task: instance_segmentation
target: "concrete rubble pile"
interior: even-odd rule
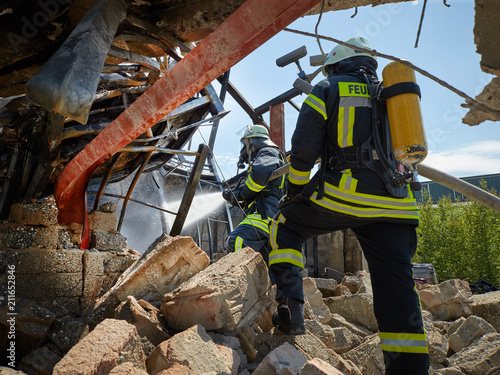
[[[69,375],[82,374],[178,375],[225,374],[315,374],[382,375],[384,366],[373,308],[373,299],[369,274],[363,271],[345,276],[340,283],[332,279],[304,278],[304,287],[307,298],[305,305],[307,335],[287,336],[275,331],[270,318],[276,307],[274,300],[275,291],[269,280],[267,267],[260,254],[248,248],[224,256],[214,262],[188,237],[163,235],[140,257],[117,277],[107,289],[95,281],[107,277],[105,272],[85,272],[85,254],[102,254],[101,267],[114,258],[126,257],[116,250],[113,258],[108,251],[82,251],[74,247],[64,251],[77,253],[84,263],[72,273],[79,273],[83,282],[77,286],[83,291],[87,277],[100,287],[91,304],[86,294],[71,297],[55,294],[51,305],[42,296],[16,299],[17,365],[17,370],[10,373]],[[500,374],[500,292],[473,295],[467,282],[460,280],[449,280],[436,285],[419,285],[432,368],[431,374],[464,375]],[[46,252],[39,263],[32,261],[44,276],[49,263],[55,263],[47,254],[65,254],[59,242],[47,248],[32,246],[12,248],[8,233],[3,232],[1,247],[3,268],[8,264],[15,264],[21,278],[24,259],[23,253]],[[1,330],[7,333],[7,305],[4,297],[0,300]],[[24,227],[40,224],[23,222]],[[7,367],[0,367],[0,372],[7,373]],[[3,342],[2,353],[4,358],[6,348]],[[72,256],[64,255],[64,263]],[[61,288],[67,282],[60,279]]]

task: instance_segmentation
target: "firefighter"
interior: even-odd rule
[[[234,206],[239,206],[244,210],[245,218],[233,231],[228,238],[228,251],[236,251],[247,246],[261,253],[268,264],[269,242],[269,220],[278,212],[278,203],[284,194],[286,177],[282,177],[269,181],[269,177],[274,170],[285,164],[285,157],[276,144],[271,141],[268,130],[264,125],[248,125],[241,139],[242,147],[239,160],[239,165],[249,164],[245,182],[233,190],[229,189],[224,190],[223,197]]]
[[[368,263],[373,288],[374,310],[377,320],[387,374],[423,375],[428,373],[429,359],[418,294],[415,289],[411,260],[416,250],[419,213],[413,194],[407,183],[394,184],[398,179],[390,173],[401,170],[384,139],[388,126],[374,115],[377,103],[370,93],[377,85],[377,61],[369,53],[338,45],[327,55],[324,65],[325,79],[315,85],[302,106],[292,138],[287,194],[280,211],[270,224],[270,243],[272,249],[269,258],[270,270],[276,281],[278,309],[274,321],[278,330],[286,334],[297,335],[305,333],[303,310],[304,295],[301,271],[304,267],[302,244],[311,237],[350,227],[356,235]],[[357,37],[346,42],[371,51],[370,45],[366,39]],[[312,178],[311,172],[318,157],[322,164]]]

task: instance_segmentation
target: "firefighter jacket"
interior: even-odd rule
[[[378,218],[391,221],[418,224],[419,213],[413,194],[409,188],[406,198],[394,198],[388,191],[381,177],[371,170],[364,168],[336,170],[335,154],[329,144],[335,144],[345,150],[359,148],[370,136],[372,131],[370,90],[359,70],[363,66],[369,77],[376,78],[376,63],[372,58],[360,58],[354,63],[340,65],[338,74],[328,77],[315,85],[303,103],[292,139],[292,147],[290,161],[289,183],[300,188],[305,187],[311,178],[311,171],[317,159],[322,157],[324,176],[321,176],[323,192],[318,196],[318,189],[310,196],[310,200],[320,206],[336,212],[372,220]]]
[[[277,211],[279,200],[284,195],[284,189],[285,177],[283,176],[270,181],[269,178],[274,170],[284,165],[284,161],[278,148],[268,146],[258,150],[256,155],[250,163],[246,180],[244,184],[240,189],[239,195],[244,201],[244,210],[246,215],[258,214],[267,223],[268,219],[272,218]]]

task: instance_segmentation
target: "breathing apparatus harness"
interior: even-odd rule
[[[405,198],[408,194],[408,183],[415,191],[419,187],[411,182],[413,175],[408,168],[399,163],[396,159],[393,152],[389,125],[387,117],[385,100],[394,96],[406,93],[414,93],[421,97],[420,88],[416,83],[408,82],[394,85],[384,89],[381,81],[369,78],[365,67],[361,67],[355,74],[363,80],[367,85],[372,107],[371,124],[371,135],[360,145],[341,148],[328,133],[325,139],[323,150],[322,161],[320,168],[303,190],[300,198],[309,198],[318,186],[317,199],[322,199],[324,190],[324,175],[327,170],[366,169],[373,171],[382,179],[388,192],[395,198]],[[332,131],[328,127],[328,132]]]
[[[245,163],[248,163],[247,174],[239,179],[234,190],[241,189],[252,169],[253,164],[255,160],[252,156],[253,156],[252,152],[256,152],[265,147],[271,147],[276,148],[279,152],[280,157],[283,162],[283,166],[286,162],[286,156],[278,147],[271,144],[265,144],[265,146],[255,149],[256,148],[253,142],[256,138],[248,138],[244,143],[246,151],[246,158],[240,154],[239,160],[237,165],[238,169],[243,169]],[[275,182],[267,185],[256,197],[253,201],[246,203],[246,210],[254,205],[255,209],[261,216],[264,219],[268,217],[266,210],[266,206],[264,198],[268,196],[274,196],[280,199],[286,189],[286,186],[278,187]]]

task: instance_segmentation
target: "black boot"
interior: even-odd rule
[[[302,301],[292,298],[283,298],[279,303],[277,310],[273,315],[273,323],[279,331],[287,335],[301,335],[306,333],[306,330],[304,322],[304,309]]]

